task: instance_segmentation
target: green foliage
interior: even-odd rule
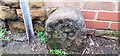
[[[38,38],[39,36],[41,40],[44,41],[45,44],[47,42],[46,33],[45,35],[45,30],[41,30],[43,31],[39,31],[38,36]]]
[[[6,30],[8,29],[0,29],[0,38],[1,38],[6,41],[9,41],[11,39],[5,36],[10,32]]]
[[[116,31],[105,31],[98,34],[101,34],[103,36],[108,36],[119,37],[120,35],[120,31],[118,30],[114,30]]]
[[[59,56],[66,56],[67,53],[66,52],[59,49],[57,50],[53,50],[51,49],[49,50],[51,54],[57,54]],[[38,37],[40,37],[40,38],[45,44],[47,41],[45,30],[41,30],[40,32],[39,30]],[[40,42],[36,43],[39,45],[40,45]],[[54,44],[53,43],[53,45],[54,45]]]
[[[50,49],[50,53],[53,54],[57,54],[59,56],[66,56],[68,54],[64,51],[59,49],[58,50],[54,50]]]
[[[0,29],[0,38],[4,37],[5,35],[5,29]]]
[[[120,31],[114,31],[113,34],[115,37],[120,37]]]

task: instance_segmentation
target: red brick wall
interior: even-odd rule
[[[118,6],[119,2],[115,1],[111,2],[113,1],[108,2],[110,1],[104,2],[106,1],[102,2],[84,2],[81,0],[82,1],[78,0],[73,0],[75,1],[71,0],[56,0],[58,1],[54,0],[56,1],[52,0],[54,1],[48,0],[46,0],[45,3],[45,7],[49,8],[54,7],[73,7],[78,9],[83,12],[85,19],[86,17],[86,22],[87,28],[100,29],[105,29],[116,30],[120,30],[120,12],[118,12],[119,10]]]
[[[119,19],[118,14],[120,14],[120,13],[111,11],[108,12],[104,11],[96,11],[92,10],[94,11],[83,10],[84,17],[86,18],[86,24],[88,28],[92,28],[103,29],[118,30],[120,30],[120,17]]]

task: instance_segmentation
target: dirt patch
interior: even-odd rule
[[[11,39],[15,39],[17,40],[12,40],[8,42],[7,43],[6,45],[2,47],[2,54],[48,54],[48,51],[46,47],[46,44],[42,43],[44,42],[41,42],[40,38],[34,38],[33,42],[29,44],[28,43],[26,38],[26,34],[24,33],[20,34],[12,34],[7,36],[11,38]],[[118,54],[118,52],[120,49],[120,47],[118,45],[118,40],[112,40],[101,37],[92,37],[88,39],[88,46],[86,47],[85,54]],[[2,41],[0,41],[0,46],[3,46],[1,45],[6,44]]]
[[[89,54],[118,54],[118,53],[120,49],[120,47],[118,45],[118,40],[113,40],[102,37],[92,37],[88,39],[88,45],[86,49],[86,53]]]
[[[26,35],[24,34],[12,34],[7,36],[9,36],[9,38],[10,38],[12,39],[8,42],[6,43],[5,44],[3,40],[2,43],[2,47],[3,45],[2,49],[2,53],[5,54],[43,54],[48,53],[47,48],[46,50],[46,45],[44,43],[40,42],[40,39],[36,38],[34,38],[32,43],[29,44],[26,38]],[[38,44],[39,41],[40,44]]]

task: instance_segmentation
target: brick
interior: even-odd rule
[[[113,12],[100,12],[98,16],[98,19],[101,20],[105,20],[116,21],[120,21],[120,18],[119,20],[118,15],[120,15],[120,13],[116,12],[117,13]]]
[[[98,10],[105,10],[114,11],[116,7],[116,6],[115,2],[85,2],[83,8],[84,6],[84,10],[85,9]]]
[[[40,9],[38,10],[30,10],[32,19],[43,20],[45,20],[45,10],[44,9]],[[21,9],[17,9],[17,13],[19,17],[22,17],[22,13]]]
[[[90,20],[86,20],[86,24],[87,28],[92,28],[103,29],[107,29],[109,24],[109,22],[96,21]]]
[[[96,14],[96,12],[90,11],[82,11],[85,18],[88,19],[94,19]]]
[[[71,7],[79,9],[81,7],[81,3],[79,2],[45,2],[45,7]]]
[[[112,23],[111,27],[109,28],[112,30],[120,30],[120,22],[116,22],[118,23]]]

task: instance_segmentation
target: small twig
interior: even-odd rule
[[[84,55],[82,54],[86,54],[85,53],[87,49],[88,48],[85,48],[81,55],[82,56]]]
[[[90,38],[92,37],[89,37],[90,42],[90,46],[93,45],[95,45],[94,41]]]
[[[103,36],[103,38],[115,40],[116,40],[120,39],[116,37],[105,36]]]

